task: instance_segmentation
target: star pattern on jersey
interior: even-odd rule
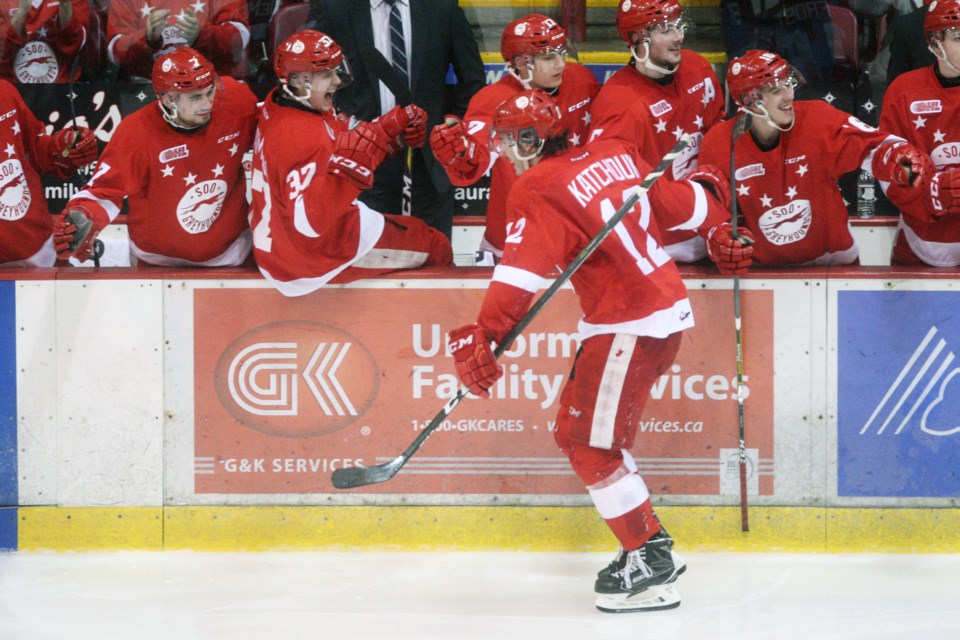
[[[176,16],[178,20],[182,20],[187,17],[188,17],[188,15],[184,9],[181,9],[180,13],[176,15]]]
[[[674,130],[672,133],[678,141],[684,134],[685,133],[683,129],[678,125]]]
[[[761,206],[766,207],[770,207],[772,203],[772,198],[771,198],[766,194],[760,197]]]
[[[46,39],[47,35],[48,35],[48,31],[45,27],[41,26],[36,32],[37,35],[42,39]]]
[[[174,169],[171,165],[167,164],[167,166],[166,164],[162,170],[161,170],[163,177],[172,177]]]
[[[191,173],[193,172],[188,172],[187,176],[184,179],[186,185],[194,185],[196,182],[197,176],[193,174]]]
[[[16,135],[20,133],[21,129],[18,121],[14,120],[12,127],[13,134]]]
[[[934,134],[934,141],[937,142],[944,142],[945,140],[945,136],[946,134],[942,132],[938,129]]]
[[[807,165],[799,165],[796,172],[801,177],[802,177],[808,172],[808,168]]]
[[[230,155],[233,156],[236,154],[239,149],[238,145],[235,142],[229,149]]]
[[[218,163],[215,166],[212,170],[213,173],[215,177],[221,177],[223,173],[224,169],[224,167]]]
[[[194,13],[197,14],[201,13],[205,8],[206,4],[198,0],[198,1],[191,5],[190,6],[194,9]]]
[[[140,12],[143,17],[147,17],[148,16],[152,13],[153,9],[149,4],[144,4],[144,5]]]
[[[591,122],[591,116],[589,112],[590,111],[586,111],[582,119],[585,125],[589,126]]]
[[[742,183],[737,186],[737,191],[738,195],[745,197],[749,195],[750,187],[747,185]]]
[[[698,131],[702,130],[703,124],[703,119],[699,114],[697,115],[696,115],[694,119],[694,123]]]
[[[790,186],[787,191],[786,193],[786,197],[790,199],[793,199],[797,194],[797,190],[794,186]]]
[[[575,146],[579,146],[580,142],[580,136],[577,134],[572,134],[570,137],[570,142]]]
[[[915,126],[915,128],[919,129],[924,127],[926,123],[926,119],[918,115],[916,120],[912,121]]]
[[[667,123],[661,119],[658,119],[658,120],[655,126],[657,132],[660,133],[665,132],[666,130]]]
[[[7,153],[8,157],[13,157],[16,153],[14,146],[12,144],[8,143],[5,148],[5,152]]]

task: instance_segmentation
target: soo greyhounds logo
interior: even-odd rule
[[[307,321],[285,321],[261,326],[241,335],[230,344],[217,361],[214,376],[217,395],[222,405],[241,423],[264,434],[285,437],[312,437],[336,431],[347,426],[369,409],[377,395],[380,377],[379,367],[369,350],[355,337],[335,327]]]

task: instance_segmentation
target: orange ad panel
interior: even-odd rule
[[[452,359],[445,353],[445,332],[474,318],[484,292],[479,289],[323,289],[303,298],[286,298],[269,289],[199,289],[194,292],[195,493],[304,494],[335,492],[329,474],[340,466],[383,464],[402,452],[458,389]],[[392,481],[356,491],[394,494],[580,494],[584,489],[556,446],[551,433],[561,391],[576,351],[577,300],[573,291],[563,289],[501,360],[507,372],[494,388],[492,400],[467,398]],[[729,291],[690,291],[697,327],[686,332],[676,364],[652,389],[633,453],[653,494],[719,495],[722,469],[730,464],[720,450],[738,447],[732,295]],[[769,291],[743,291],[747,447],[758,450],[759,470],[751,463],[761,494],[773,493],[773,293]]]

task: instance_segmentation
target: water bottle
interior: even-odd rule
[[[876,186],[873,176],[869,171],[861,169],[858,176],[857,187],[857,215],[861,218],[872,218],[875,214],[876,199],[875,190]]]

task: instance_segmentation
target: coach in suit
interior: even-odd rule
[[[428,114],[427,132],[443,121],[445,114],[464,115],[471,96],[485,85],[485,70],[472,31],[457,0],[312,0],[307,27],[329,34],[342,48],[353,73],[353,82],[336,93],[337,109],[366,122],[378,117],[397,104],[415,103]],[[410,172],[412,177],[412,213],[450,237],[454,206],[453,189],[444,169],[433,156],[427,144],[413,152]],[[376,171],[374,187],[362,193],[360,199],[373,209],[387,213],[399,213],[402,209],[403,174],[408,155],[405,151],[384,162]],[[403,45],[398,47],[395,32],[403,24]],[[408,78],[395,66],[405,58]],[[451,67],[457,82],[452,85],[445,84]]]

